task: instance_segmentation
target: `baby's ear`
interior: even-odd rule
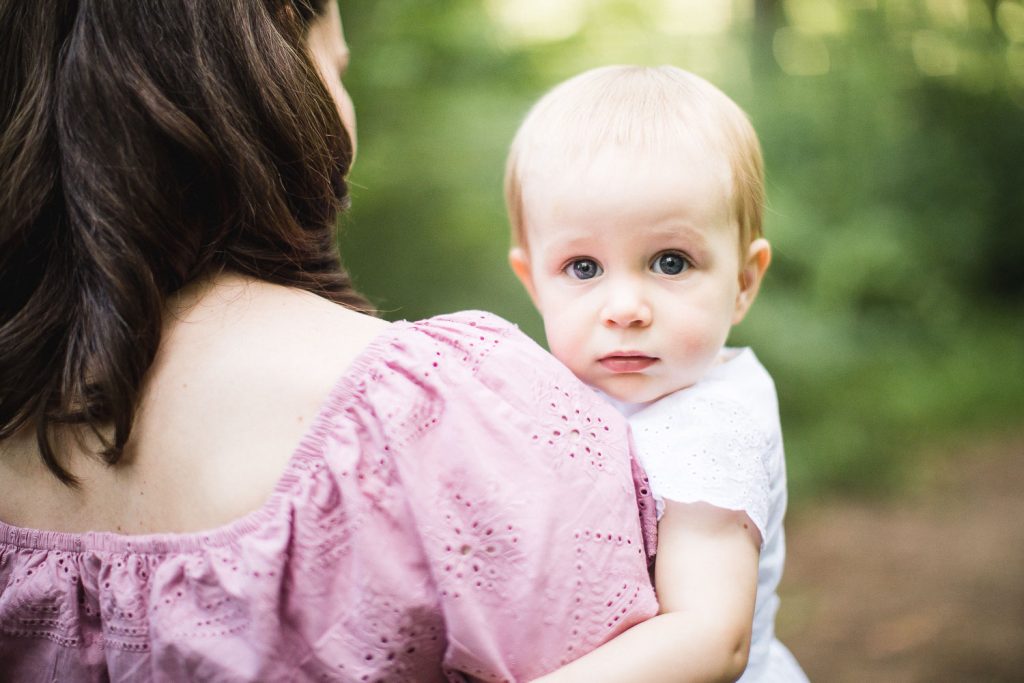
[[[511,268],[528,293],[536,306],[537,303],[536,295],[534,287],[529,259],[529,255],[525,249],[517,246],[510,249],[508,257]]]
[[[742,321],[757,295],[762,280],[771,260],[771,248],[769,242],[763,238],[758,238],[752,242],[748,248],[740,270],[739,279],[739,287],[732,324],[737,324]]]

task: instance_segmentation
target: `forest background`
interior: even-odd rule
[[[877,490],[898,486],[905,469],[930,444],[1019,426],[1024,407],[1024,4],[1015,0],[648,0],[443,0],[346,1],[344,13],[353,59],[347,83],[358,105],[360,146],[353,177],[353,207],[343,226],[342,250],[360,288],[392,319],[414,319],[456,309],[481,308],[506,316],[543,343],[539,318],[505,263],[509,240],[502,194],[503,164],[509,141],[530,104],[555,83],[586,68],[609,63],[675,64],[705,76],[748,111],[764,146],[768,193],[766,230],[776,255],[759,300],[730,343],[752,344],[779,384],[792,491],[797,503],[825,492]]]

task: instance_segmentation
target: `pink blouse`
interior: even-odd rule
[[[363,681],[522,680],[536,676],[574,659],[658,610],[646,569],[654,529],[653,506],[630,450],[625,420],[512,325],[486,313],[468,312],[412,323],[396,323],[371,343],[339,381],[263,507],[228,525],[208,532],[127,536],[104,533],[71,534],[18,528],[0,522],[0,679],[7,681]]]

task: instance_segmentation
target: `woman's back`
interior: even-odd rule
[[[0,442],[0,520],[14,525],[65,531],[105,531],[136,534],[201,530],[229,522],[257,508],[266,499],[291,454],[335,382],[351,361],[387,324],[305,292],[237,276],[224,276],[213,282],[198,283],[171,300],[160,350],[145,382],[136,423],[124,459],[112,468],[95,457],[95,441],[78,444],[71,438],[61,439],[69,448],[68,465],[83,485],[71,489],[56,479],[39,458],[34,433]]]

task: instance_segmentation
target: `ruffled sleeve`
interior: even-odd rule
[[[647,571],[648,552],[642,527],[651,525],[652,508],[631,460],[625,419],[515,327],[489,314],[470,312],[417,323],[394,338],[386,362],[368,369],[360,422],[380,432],[381,450],[392,464],[423,560],[423,569],[436,589],[445,629],[444,669],[451,679],[461,674],[484,680],[527,680],[570,661],[658,611]]]
[[[640,459],[647,472],[660,515],[664,499],[687,503],[704,502],[726,509],[745,512],[760,532],[763,546],[766,534],[770,497],[770,464],[766,461],[771,451],[770,437],[762,430],[744,406],[733,400],[711,394],[684,390],[663,399],[634,414],[630,420]]]

